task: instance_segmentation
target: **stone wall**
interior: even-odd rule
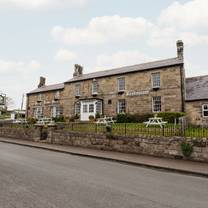
[[[0,127],[0,137],[4,137],[19,139],[33,141],[38,141],[40,138],[40,129],[36,128],[18,128],[4,127]]]
[[[138,154],[142,154],[160,157],[175,158],[180,159],[184,159],[181,149],[181,144],[185,139],[182,137],[167,137],[145,136],[135,137],[129,138],[120,136],[102,135],[91,133],[87,133],[71,132],[60,130],[48,129],[48,138],[44,142],[55,144],[97,149],[102,150],[114,151],[121,152]],[[18,128],[0,127],[0,137],[7,137],[11,138],[28,140],[33,141],[40,141],[41,132],[39,128],[34,128],[30,129],[24,128]],[[197,139],[191,138],[186,141],[193,145],[193,153],[189,159],[195,161],[208,162],[208,139]]]
[[[103,150],[114,151],[129,153],[142,154],[160,157],[174,158],[183,159],[183,155],[181,151],[181,144],[185,139],[181,137],[173,137],[169,138],[167,137],[143,136],[131,138],[124,137],[118,136],[111,136],[101,135],[89,133],[67,132],[61,131],[53,131],[49,140],[52,143],[57,144],[74,146],[90,148]],[[192,144],[193,144],[193,152],[190,159],[196,161],[208,162],[208,139],[190,139],[186,140]]]

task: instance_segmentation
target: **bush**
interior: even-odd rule
[[[33,118],[28,118],[27,120],[28,124],[35,124],[37,121],[37,119]]]
[[[52,119],[56,122],[65,122],[65,118],[62,116],[58,116],[60,117],[55,117]]]
[[[181,117],[185,116],[185,113],[179,112],[161,112],[157,114],[157,117],[161,117],[163,120],[168,122],[169,123],[174,123],[176,118],[177,120]]]
[[[141,115],[137,114],[118,114],[116,118],[118,124],[119,123],[141,123],[146,121],[151,117],[153,117],[153,114],[145,114]]]
[[[96,113],[95,119],[96,117],[96,119],[101,118],[101,117],[100,113]]]
[[[193,151],[193,147],[192,144],[185,142],[184,141],[181,145],[181,149],[184,156],[186,157],[190,157]]]
[[[90,121],[94,121],[95,119],[96,118],[92,115],[90,115],[89,118]]]
[[[79,119],[81,117],[79,116],[81,115],[77,114],[76,115],[69,118],[70,123],[71,122],[75,122],[74,121]]]

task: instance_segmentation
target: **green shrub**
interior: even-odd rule
[[[94,121],[95,119],[96,118],[92,115],[90,115],[89,118],[90,121]]]
[[[56,122],[65,122],[65,118],[62,116],[58,116],[60,117],[55,117],[52,119]]]
[[[184,156],[186,157],[190,157],[193,151],[193,147],[192,144],[185,142],[184,141],[181,145],[181,149]]]
[[[100,113],[96,113],[95,119],[96,117],[96,119],[101,118],[101,117]]]
[[[141,115],[137,114],[118,114],[116,118],[118,124],[119,123],[141,123],[146,121],[151,117],[153,117],[153,114],[145,114]]]
[[[179,112],[159,112],[161,113],[157,113],[157,117],[161,117],[163,120],[168,122],[169,123],[174,123],[175,121],[175,119],[177,119],[181,117],[185,116],[185,113]]]
[[[28,124],[35,124],[37,121],[37,119],[33,118],[28,118],[27,120]]]

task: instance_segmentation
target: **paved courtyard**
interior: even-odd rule
[[[0,208],[30,208],[34,207],[39,208],[72,208],[109,208],[154,208],[176,207],[185,208],[208,208],[208,203],[207,197],[208,191],[208,179],[199,177],[189,176],[143,168],[107,161],[81,157],[43,150],[9,144],[0,143]]]

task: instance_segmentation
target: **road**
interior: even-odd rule
[[[155,170],[107,161],[76,156],[21,146],[10,144],[0,143],[0,208],[154,208],[208,208],[208,179]]]

